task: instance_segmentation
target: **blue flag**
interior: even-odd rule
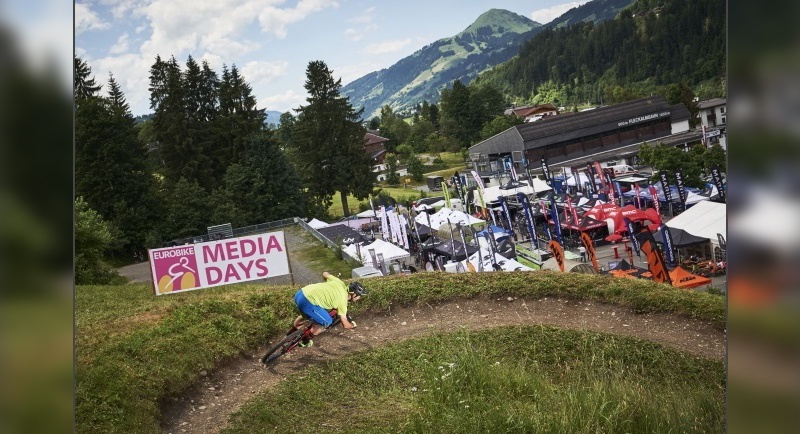
[[[517,192],[518,201],[522,204],[527,226],[531,240],[531,244],[538,247],[537,237],[533,223],[533,217],[529,201],[527,195],[521,192]]]
[[[497,197],[507,221],[509,230],[513,238],[514,234],[514,231],[512,221],[510,217],[510,212],[506,201],[504,197],[502,195]]]
[[[664,247],[665,259],[667,263],[668,268],[674,268],[676,265],[676,260],[674,252],[673,243],[669,229],[666,225],[662,223],[659,227],[664,243]]]
[[[633,236],[636,231],[633,223],[629,218],[625,217],[623,220],[630,235],[630,239],[634,250],[637,256],[641,257],[640,250],[640,244],[637,238]]]

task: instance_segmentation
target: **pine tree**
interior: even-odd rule
[[[75,187],[77,195],[83,196],[88,205],[119,230],[118,253],[128,254],[146,248],[146,239],[152,236],[154,222],[159,210],[159,202],[156,198],[153,179],[148,168],[146,151],[138,140],[133,118],[124,95],[114,77],[110,75],[108,83],[108,97],[87,97],[77,108],[75,119]]]
[[[91,69],[85,61],[78,57],[74,57],[74,97],[76,102],[88,98],[97,96],[102,86],[96,84],[94,77],[90,78],[91,74]]]
[[[361,111],[355,111],[346,98],[340,95],[341,79],[334,80],[332,72],[323,61],[311,61],[306,69],[307,79],[304,86],[310,95],[306,99],[308,104],[297,109],[298,115],[294,131],[292,147],[294,157],[315,210],[318,215],[324,215],[331,203],[333,194],[339,191],[345,216],[350,214],[346,198],[350,193],[360,200],[366,198],[372,189],[374,178],[371,169],[371,161],[364,149],[364,138],[366,131],[361,124]]]

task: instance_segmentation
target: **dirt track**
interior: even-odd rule
[[[513,299],[478,299],[454,301],[435,306],[425,306],[393,309],[389,314],[368,314],[357,317],[358,328],[352,331],[337,328],[318,337],[313,348],[298,349],[266,368],[258,362],[267,345],[245,354],[213,372],[205,374],[200,381],[180,398],[175,398],[162,407],[162,428],[164,433],[216,433],[227,425],[229,416],[243,404],[260,392],[274,387],[289,375],[300,372],[311,365],[355,351],[365,350],[392,342],[425,335],[431,332],[453,330],[458,328],[475,329],[508,325],[549,325],[571,329],[607,332],[649,340],[703,357],[723,360],[726,353],[725,333],[714,328],[709,323],[663,314],[636,314],[620,307],[584,301],[574,301],[547,298],[539,300]]]

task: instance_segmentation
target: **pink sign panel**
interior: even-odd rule
[[[148,250],[155,295],[169,294],[222,285],[238,283],[289,274],[288,258],[283,231],[229,239],[219,241]]]

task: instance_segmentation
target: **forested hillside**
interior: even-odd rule
[[[490,85],[499,90],[511,100],[520,103],[554,102],[564,106],[618,102],[658,92],[670,84],[685,84],[701,97],[721,96],[725,94],[726,54],[726,4],[724,0],[640,0],[621,12],[616,19],[597,24],[590,22],[580,22],[568,27],[546,28],[522,45],[518,56],[491,71],[487,71],[472,83],[477,86]]]

